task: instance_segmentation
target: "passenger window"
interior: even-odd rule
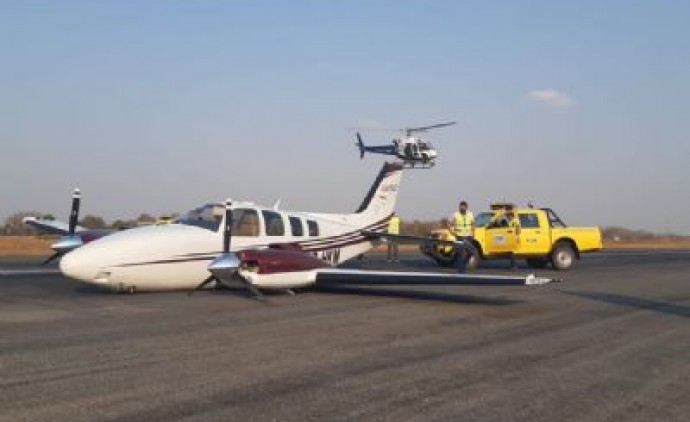
[[[233,236],[246,237],[255,237],[259,236],[259,220],[257,211],[253,209],[237,209],[233,210],[232,219],[232,232]]]
[[[264,219],[266,234],[268,236],[285,236],[285,228],[282,217],[279,213],[267,210],[263,210],[262,213]]]
[[[291,227],[291,232],[292,236],[299,237],[303,236],[304,234],[303,226],[302,221],[299,217],[290,216],[289,218],[289,222]]]
[[[520,226],[523,228],[539,228],[539,223],[537,215],[534,213],[529,213],[527,214],[519,214],[519,218]]]
[[[311,220],[307,220],[308,232],[309,236],[319,236],[319,230],[318,223],[315,221]]]
[[[495,219],[490,222],[487,228],[491,229],[496,228],[504,228],[509,226],[509,222],[507,217],[504,214],[499,216]]]

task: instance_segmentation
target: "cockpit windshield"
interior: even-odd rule
[[[174,222],[176,223],[198,227],[213,231],[218,231],[225,212],[225,207],[221,204],[207,204],[189,211],[185,213]]]
[[[419,149],[422,151],[428,151],[433,149],[433,145],[429,142],[425,141],[419,141],[418,146],[419,144]]]

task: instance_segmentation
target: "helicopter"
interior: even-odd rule
[[[365,145],[359,132],[356,135],[357,139],[356,146],[359,148],[361,160],[366,152],[379,154],[396,156],[403,161],[405,167],[410,168],[430,168],[434,166],[438,153],[431,143],[413,134],[425,132],[428,130],[444,127],[456,124],[456,122],[448,122],[427,126],[408,128],[403,129],[404,137],[401,139],[396,138],[392,140],[390,145],[381,145],[369,146]]]

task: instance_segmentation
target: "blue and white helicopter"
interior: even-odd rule
[[[360,158],[363,158],[366,152],[372,153],[395,156],[402,160],[406,168],[430,168],[434,166],[438,153],[431,143],[415,135],[429,130],[448,126],[456,124],[456,122],[448,122],[427,126],[402,129],[405,137],[393,139],[389,145],[382,145],[368,146],[364,144],[360,132],[356,134],[357,140],[356,144],[360,151]]]

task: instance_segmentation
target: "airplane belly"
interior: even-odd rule
[[[113,290],[118,291],[154,291],[177,290],[191,290],[209,276],[208,267],[209,261],[195,261],[153,264],[136,266],[116,267],[101,271],[106,275],[105,280],[94,279],[95,285],[106,285]]]

